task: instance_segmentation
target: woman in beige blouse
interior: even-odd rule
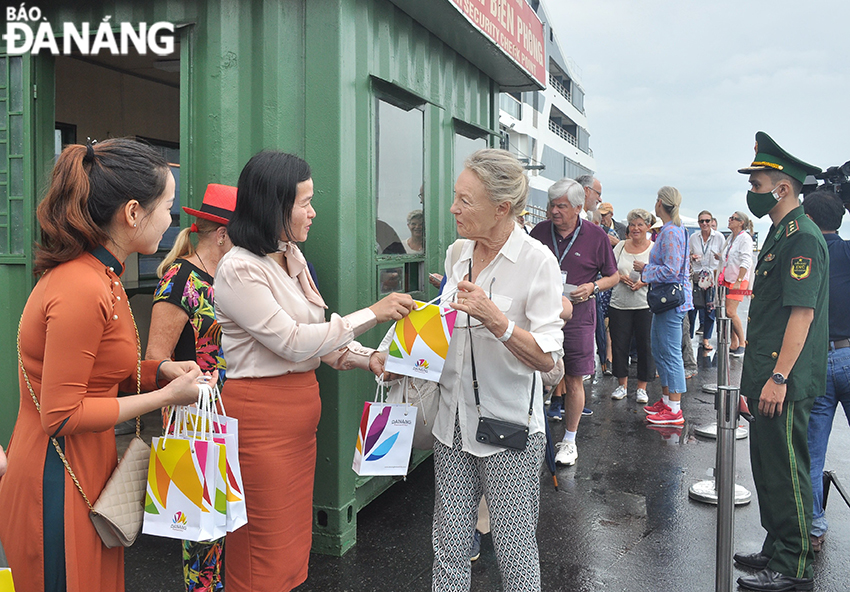
[[[383,365],[379,355],[352,340],[378,323],[404,318],[415,305],[407,294],[392,294],[371,306],[342,317],[334,313],[325,321],[325,304],[309,274],[305,259],[295,243],[306,241],[315,212],[312,207],[313,185],[309,165],[297,156],[268,150],[252,157],[239,177],[237,205],[227,229],[234,246],[220,261],[215,277],[215,305],[228,372],[222,395],[229,414],[239,420],[239,452],[249,524],[227,535],[226,573],[227,591],[291,590],[306,579],[312,536],[312,498],[316,453],[316,430],[322,408],[314,370],[322,360],[336,369],[363,368],[381,374]]]

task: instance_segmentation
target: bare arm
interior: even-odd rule
[[[145,359],[166,359],[171,357],[185,325],[188,321],[188,314],[181,308],[169,302],[162,301],[154,303],[152,310],[149,336],[145,355]]]
[[[814,309],[805,307],[793,307],[786,328],[780,352],[773,370],[787,377],[793,368],[804,346],[814,314]],[[769,378],[762,389],[759,402],[759,412],[766,417],[772,417],[781,414],[787,390],[787,385],[777,385]]]

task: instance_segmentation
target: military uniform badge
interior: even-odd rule
[[[812,259],[807,257],[798,256],[793,258],[792,257],[790,273],[791,277],[799,281],[809,277],[811,273]]]

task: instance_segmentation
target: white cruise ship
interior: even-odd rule
[[[527,0],[544,24],[546,43],[548,85],[544,91],[503,92],[500,97],[500,129],[502,136],[502,147],[515,154],[528,168],[530,180],[529,207],[531,223],[535,223],[544,217],[548,188],[556,181],[564,177],[574,178],[596,172],[584,104],[585,92],[578,81],[577,68],[561,49],[558,36],[541,0]]]

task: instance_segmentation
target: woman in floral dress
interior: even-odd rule
[[[215,318],[213,281],[218,261],[232,246],[225,227],[236,204],[236,188],[217,184],[209,184],[200,210],[182,208],[188,213],[196,216],[196,221],[178,235],[174,246],[157,270],[161,279],[155,291],[146,359],[160,359],[170,357],[176,360],[195,360],[203,371],[219,370],[219,388],[225,379],[225,364],[221,347],[221,332]],[[207,542],[183,541],[183,567],[186,592],[214,592],[223,590],[221,579],[224,538]],[[197,234],[197,246],[193,245],[191,234]],[[169,409],[163,409],[165,425]]]

